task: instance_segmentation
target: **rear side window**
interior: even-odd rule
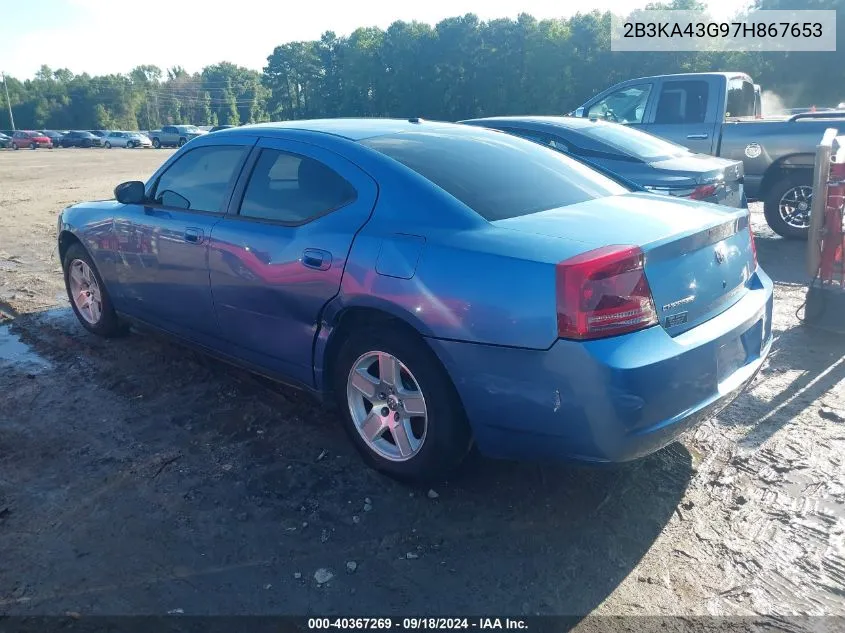
[[[220,213],[225,212],[226,195],[231,184],[236,176],[247,149],[241,146],[205,146],[187,152],[177,159],[158,180],[155,188],[154,199],[157,204],[180,209]]]
[[[709,88],[707,81],[693,80],[689,81],[672,81],[664,82],[660,94],[655,115],[655,123],[662,124],[690,124],[701,123],[705,121]]]
[[[458,134],[430,132],[403,133],[366,139],[362,143],[405,165],[444,190],[489,221],[501,220],[626,192],[626,188],[582,164],[534,142],[494,131],[479,129]]]
[[[356,198],[356,191],[345,179],[323,163],[306,157],[271,149],[262,149],[248,182],[240,208],[240,216],[268,220],[289,224],[301,224],[348,204]]]
[[[754,85],[750,82],[741,78],[735,78],[728,81],[727,91],[726,117],[735,118],[750,117],[754,117],[756,97]]]

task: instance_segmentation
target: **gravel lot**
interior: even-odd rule
[[[0,151],[0,405],[0,614],[163,614],[178,608],[186,614],[548,614],[773,615],[845,613],[845,396],[842,391],[845,339],[801,327],[795,315],[804,298],[803,245],[778,239],[764,225],[760,208],[754,208],[760,262],[777,282],[771,359],[748,392],[718,418],[649,459],[611,470],[472,460],[457,479],[430,492],[403,487],[364,468],[330,411],[299,395],[145,334],[107,342],[86,333],[68,309],[55,250],[56,212],[71,202],[107,197],[122,180],[146,178],[170,153],[163,150]]]

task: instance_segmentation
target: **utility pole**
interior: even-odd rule
[[[11,126],[13,131],[15,131],[15,125],[10,101],[8,92],[8,88],[7,83],[5,79],[5,74],[0,70],[0,78],[3,82],[5,94]]]

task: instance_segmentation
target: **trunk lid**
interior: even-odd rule
[[[578,204],[494,222],[499,228],[560,238],[584,243],[584,251],[608,245],[638,245],[644,253],[645,270],[661,326],[674,336],[716,316],[740,300],[748,290],[749,282],[755,266],[750,241],[747,211],[709,204],[641,193],[602,198]]]
[[[744,174],[744,165],[739,161],[724,159],[690,153],[686,155],[652,163],[649,165],[655,170],[653,183],[645,183],[656,188],[664,187],[675,188],[674,196],[683,197],[691,197],[698,187],[698,199],[706,199],[707,201],[728,206],[739,207],[742,201]]]

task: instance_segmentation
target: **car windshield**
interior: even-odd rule
[[[459,134],[430,132],[401,133],[366,139],[360,142],[405,165],[444,190],[489,221],[501,220],[574,204],[598,198],[625,193],[628,189],[592,169],[557,152],[524,139],[488,130],[478,130]]]
[[[181,129],[185,131],[186,132],[192,133],[200,131],[198,127],[188,125],[190,126],[181,126]]]
[[[654,136],[620,124],[595,122],[596,124],[579,128],[577,132],[594,140],[607,145],[626,155],[648,162],[672,157],[688,153],[687,149]]]

